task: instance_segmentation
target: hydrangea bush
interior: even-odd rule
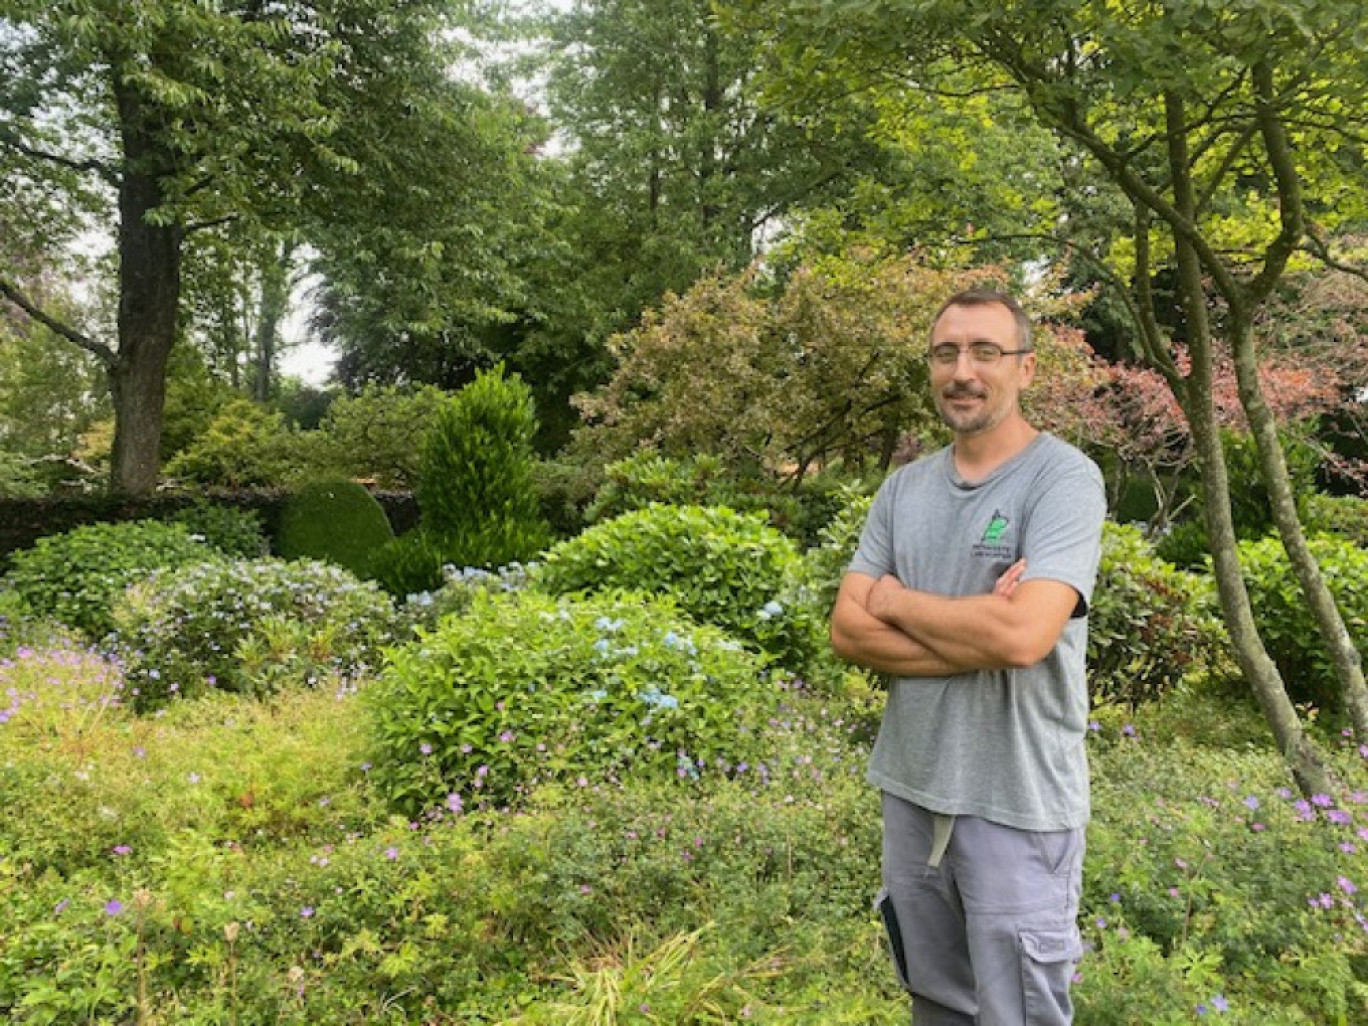
[[[578,598],[480,592],[464,616],[448,618],[413,644],[393,650],[381,678],[361,694],[373,712],[376,752],[371,776],[398,806],[411,812],[444,804],[455,810],[473,803],[505,804],[533,785],[632,775],[695,778],[706,773],[724,773],[755,755],[761,728],[781,694],[778,682],[764,671],[762,659],[716,628],[694,623],[669,600],[632,593],[610,593]]]
[[[15,553],[5,582],[40,616],[50,616],[96,640],[112,628],[111,609],[128,584],[144,579],[154,569],[181,566],[219,558],[219,552],[183,525],[144,520],[115,523],[97,523],[39,539],[32,548]]]
[[[775,657],[786,668],[801,672],[819,645],[819,627],[808,604],[790,600],[800,560],[794,542],[759,518],[722,507],[651,505],[594,526],[549,550],[533,578],[537,586],[553,594],[610,589],[633,589],[670,596],[693,618],[721,627]]]
[[[117,646],[127,663],[127,684],[138,709],[158,705],[172,695],[191,696],[213,687],[235,691],[270,691],[289,678],[314,684],[325,675],[354,676],[379,663],[380,649],[394,639],[395,615],[392,602],[376,584],[361,581],[341,568],[311,560],[288,562],[269,558],[228,563],[207,563],[156,573],[147,581],[129,589],[114,612]]]

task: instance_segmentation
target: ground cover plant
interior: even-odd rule
[[[580,770],[526,791],[517,809],[454,802],[417,817],[396,815],[377,777],[368,701],[347,689],[289,689],[265,701],[220,692],[138,716],[127,705],[120,666],[95,652],[23,649],[0,664],[0,798],[8,814],[0,822],[0,1010],[13,1023],[109,1022],[472,1023],[905,1023],[870,900],[878,881],[878,812],[862,771],[881,703],[877,691],[852,689],[838,696],[792,687],[780,692],[754,748],[724,773],[648,776]],[[1181,688],[1133,713],[1110,705],[1091,731],[1096,807],[1090,834],[1083,921],[1089,948],[1076,989],[1081,1023],[1353,1023],[1368,1015],[1368,933],[1361,889],[1368,850],[1368,796],[1359,790],[1299,800],[1252,707]],[[1333,756],[1344,780],[1361,779],[1368,748],[1342,736]]]

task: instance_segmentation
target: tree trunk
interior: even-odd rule
[[[271,396],[280,323],[284,316],[289,297],[289,271],[294,245],[288,241],[281,241],[278,250],[262,263],[260,304],[255,343],[255,369],[253,395],[258,402],[266,402]]]
[[[120,299],[117,318],[118,351],[109,375],[115,418],[110,484],[113,491],[133,495],[146,493],[155,488],[159,475],[167,361],[177,334],[183,230],[173,225],[158,225],[148,216],[165,202],[159,174],[166,174],[172,163],[145,129],[141,98],[121,83],[116,89],[124,147],[124,169],[119,188],[119,269]]]
[[[1187,324],[1191,364],[1185,406],[1192,438],[1202,466],[1201,476],[1215,581],[1237,662],[1262,709],[1279,748],[1301,792],[1307,796],[1332,793],[1332,778],[1319,751],[1305,730],[1276,667],[1260,637],[1240,565],[1231,506],[1228,473],[1216,425],[1212,392],[1212,341],[1201,265],[1191,242],[1177,230],[1173,234],[1178,272],[1177,289]],[[1170,94],[1166,104],[1169,158],[1177,211],[1191,222],[1196,210],[1181,102]]]
[[[1357,739],[1368,742],[1368,698],[1361,658],[1318,564],[1307,543],[1297,510],[1276,422],[1263,397],[1251,332],[1246,321],[1236,318],[1231,331],[1240,402],[1251,424],[1262,479],[1270,498],[1274,521],[1295,575],[1325,645],[1329,651],[1344,703]]]

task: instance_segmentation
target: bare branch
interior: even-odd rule
[[[9,131],[0,131],[0,145],[28,157],[44,161],[84,173],[94,173],[111,185],[117,187],[119,183],[118,175],[113,168],[101,161],[93,159],[81,161],[43,150],[29,145]]]

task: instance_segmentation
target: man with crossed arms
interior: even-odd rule
[[[953,444],[892,473],[878,493],[832,612],[831,639],[844,659],[891,676],[887,705],[866,776],[883,793],[883,885],[879,901],[900,981],[912,995],[914,1026],[1040,1026],[1072,1022],[1069,986],[1082,951],[1077,922],[1089,796],[1087,759],[1086,616],[1096,575],[1105,502],[1101,473],[1083,453],[1025,421],[1019,398],[1036,373],[1030,322],[1013,296],[973,290],[948,299],[933,321],[929,347],[930,382],[937,408],[953,433]]]

